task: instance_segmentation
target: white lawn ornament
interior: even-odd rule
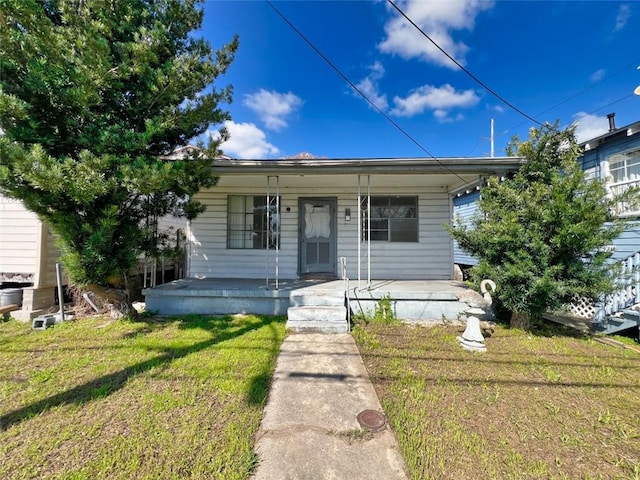
[[[496,288],[495,282],[486,279],[481,282],[480,286],[483,297],[483,307],[471,307],[464,311],[467,315],[467,323],[466,328],[462,335],[457,337],[457,339],[462,347],[467,350],[472,351],[485,352],[486,348],[480,326],[480,318],[477,316],[485,316],[487,311],[492,304],[491,292],[494,292]],[[489,291],[487,287],[492,287]]]

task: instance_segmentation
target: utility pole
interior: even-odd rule
[[[494,120],[492,117],[491,122],[490,141],[491,148],[491,152],[490,155],[492,159],[494,156]]]

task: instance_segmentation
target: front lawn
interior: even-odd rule
[[[456,339],[460,332],[455,327],[432,327],[388,326],[369,324],[354,331],[362,356],[400,446],[411,476],[415,480],[434,479],[640,479],[640,352],[609,346],[553,328],[535,335],[500,327],[486,342],[488,352],[482,354],[467,352],[460,347]]]
[[[30,326],[13,321],[0,323],[0,479],[48,478],[55,479],[142,479],[183,479],[188,478],[247,479],[256,461],[253,449],[253,437],[260,423],[275,363],[285,332],[284,319],[271,317],[239,316],[215,318],[193,317],[154,320],[109,322],[101,318],[86,319],[65,323],[42,332],[30,330]]]

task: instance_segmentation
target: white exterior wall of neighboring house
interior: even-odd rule
[[[40,222],[36,215],[28,211],[20,201],[0,196],[0,281],[17,281],[32,282],[36,272],[37,251],[40,234]]]
[[[414,196],[418,198],[418,242],[370,241],[371,279],[452,279],[452,240],[442,226],[451,219],[450,196],[446,188],[424,185],[424,175],[371,175],[370,196]],[[200,192],[197,198],[207,206],[207,210],[191,223],[188,230],[189,262],[187,276],[198,278],[266,278],[269,261],[269,277],[274,279],[276,252],[272,249],[227,249],[227,200],[229,195],[266,195],[266,176],[222,176],[215,188]],[[346,257],[349,278],[355,279],[358,275],[358,175],[279,176],[281,224],[281,240],[278,255],[279,279],[298,278],[299,225],[298,198],[303,197],[337,198],[337,258]],[[361,254],[361,275],[366,278],[365,242]],[[276,196],[275,182],[272,177],[270,195]],[[350,209],[351,221],[345,219],[345,209]],[[367,195],[366,185],[361,185],[361,195]],[[336,265],[336,273],[340,277],[340,267]]]
[[[20,201],[0,196],[0,282],[32,283],[32,287],[23,288],[22,310],[11,313],[14,317],[27,319],[54,305],[56,281],[55,265],[59,256],[59,252],[55,245],[53,234],[48,227],[41,222],[35,214],[27,210]]]

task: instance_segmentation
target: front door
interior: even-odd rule
[[[300,274],[320,274],[335,275],[337,262],[336,251],[336,206],[337,202],[335,198],[299,198],[299,248]]]

